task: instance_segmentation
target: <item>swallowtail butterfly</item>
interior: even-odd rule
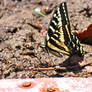
[[[69,18],[68,19],[68,14],[67,7],[65,2],[62,3],[58,6],[57,7],[50,22],[49,28],[48,28],[46,36],[45,44],[45,48],[52,52],[53,53],[59,56],[62,56],[60,55],[65,54],[71,56],[76,54],[80,56],[84,56],[84,51],[82,46],[81,46],[79,41],[77,37],[71,32]]]

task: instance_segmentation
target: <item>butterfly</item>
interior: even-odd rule
[[[84,52],[83,48],[80,44],[80,42],[76,36],[71,32],[69,18],[68,19],[68,14],[66,2],[61,3],[59,6],[57,6],[56,10],[55,10],[52,18],[49,25],[46,36],[45,41],[45,48],[56,55],[61,56],[63,55],[61,54],[65,54],[69,56],[75,55],[77,54],[79,56],[84,56]]]

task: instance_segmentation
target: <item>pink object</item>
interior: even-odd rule
[[[41,29],[41,32],[43,36],[46,36],[46,29]]]
[[[92,78],[37,78],[33,79],[4,79],[0,80],[0,92],[92,92]]]

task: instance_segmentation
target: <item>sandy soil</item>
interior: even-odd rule
[[[41,29],[38,29],[31,26],[30,23],[33,23],[38,25],[39,26],[41,24],[46,26],[47,25],[48,25],[52,15],[55,8],[54,7],[63,1],[66,1],[67,3],[68,11],[71,24],[71,29],[73,30],[77,30],[80,32],[81,32],[87,28],[92,22],[92,0],[0,0],[0,78],[28,78],[47,77],[91,77],[92,75],[92,73],[88,73],[85,68],[80,68],[80,67],[72,69],[72,70],[48,70],[50,71],[43,70],[45,71],[38,70],[34,70],[34,68],[46,68],[58,66],[61,65],[62,67],[65,60],[67,62],[64,64],[70,66],[67,64],[69,61],[68,59],[69,57],[65,55],[62,57],[58,57],[50,53],[49,54],[42,50],[44,49],[40,48],[40,44],[44,43],[45,39],[45,36],[41,34]],[[92,45],[82,44],[84,48],[84,49],[87,53],[84,57],[87,61],[88,62],[92,62]],[[38,8],[41,9],[43,13],[46,13],[46,9],[50,10],[48,11],[45,17],[44,17],[35,13],[34,10]],[[33,67],[33,69],[29,70],[25,69],[30,67]]]

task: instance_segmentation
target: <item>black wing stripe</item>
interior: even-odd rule
[[[65,41],[69,42],[70,40],[69,34],[70,35],[69,33],[68,35],[69,30],[67,30],[67,29],[64,25],[64,28],[63,26],[61,31],[63,31],[64,35],[64,37]]]
[[[47,34],[49,37],[52,36],[53,32],[49,27],[49,29]]]
[[[56,30],[58,29],[57,24],[54,20],[53,20],[50,25],[51,26]]]
[[[67,24],[70,24],[69,21],[67,9],[66,3],[65,2],[62,4],[60,4],[60,11],[61,17],[62,21],[61,19],[62,23],[63,26]]]
[[[65,48],[59,45],[51,38],[50,38],[49,42],[52,44],[56,47],[62,50],[66,51]]]
[[[66,16],[65,15],[64,10],[62,4],[60,8],[61,20],[60,21],[62,22],[62,26],[67,24]]]
[[[52,34],[52,37],[60,42],[62,41],[59,40],[59,36],[60,34],[56,32],[56,34],[55,32],[53,36]]]

